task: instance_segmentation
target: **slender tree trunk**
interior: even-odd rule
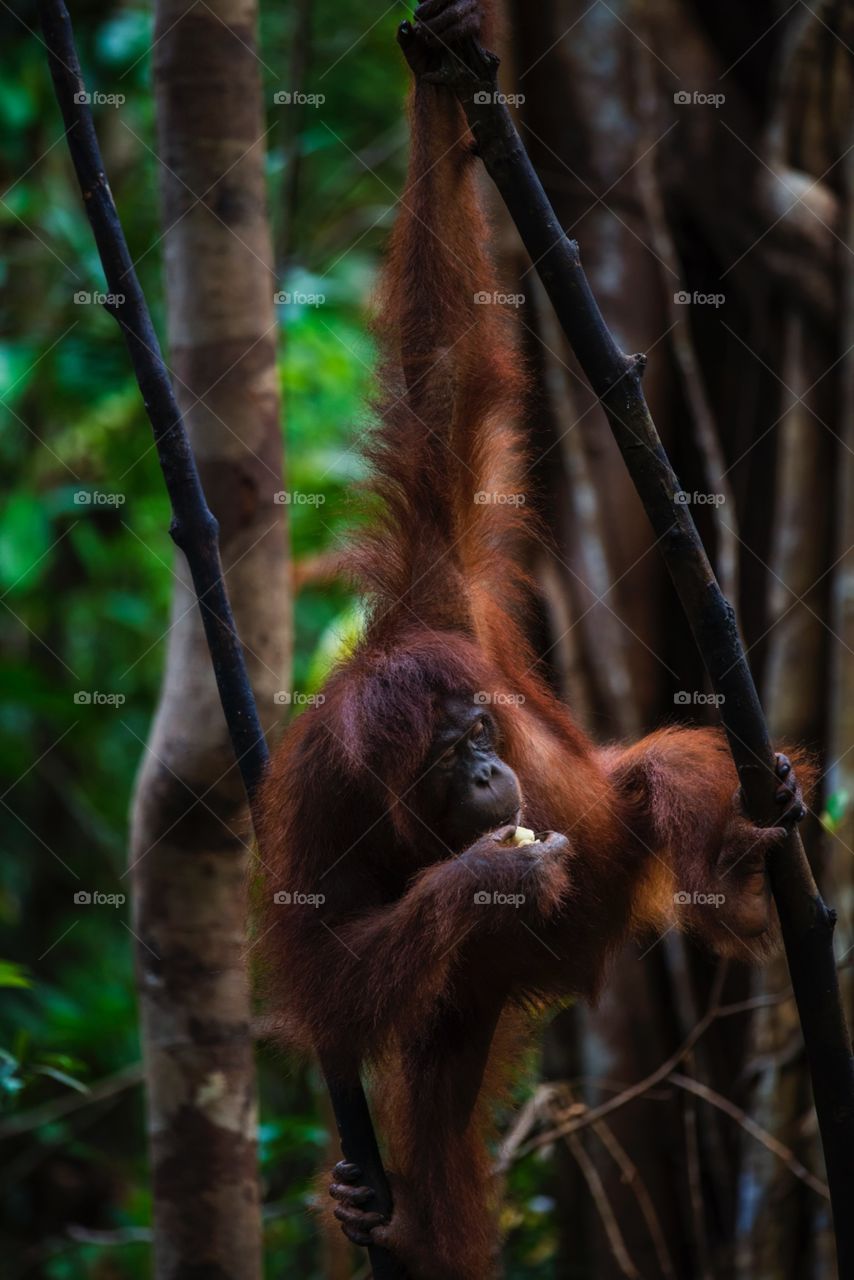
[[[133,812],[131,859],[135,884],[135,924],[153,1178],[156,1272],[160,1280],[196,1275],[253,1280],[261,1274],[261,1229],[256,1158],[256,1095],[247,972],[246,895],[249,827],[186,563],[179,553],[174,562],[175,583],[162,695],[139,774]],[[229,590],[265,729],[274,724],[274,693],[286,686],[290,639],[285,507],[274,500],[283,483],[273,295],[275,289],[265,195],[261,67],[255,51],[256,8],[252,0],[219,0],[213,8],[183,0],[161,0],[157,7],[154,64],[169,323],[170,365],[210,506],[220,523],[222,556]]]

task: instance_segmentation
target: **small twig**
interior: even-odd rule
[[[594,1132],[619,1168],[623,1181],[633,1193],[646,1223],[656,1251],[662,1276],[667,1280],[676,1275],[662,1228],[650,1194],[637,1168],[609,1126],[601,1121],[594,1125]],[[558,1124],[584,1111],[584,1105],[575,1099],[571,1085],[564,1081],[540,1085],[521,1113],[510,1135],[502,1146],[504,1168],[511,1161],[515,1147],[539,1115],[545,1114]]]
[[[503,1169],[505,1156],[507,1163],[532,1151],[551,1144],[566,1133],[575,1132],[597,1122],[641,1096],[649,1097],[656,1086],[666,1082],[669,1076],[691,1051],[699,1040],[717,1019],[740,1015],[771,1005],[780,1004],[795,997],[791,988],[723,1005],[715,1003],[721,993],[719,981],[714,992],[712,1005],[675,1052],[652,1073],[631,1085],[609,1083],[596,1077],[598,1087],[608,1087],[616,1090],[615,1096],[596,1108],[583,1110],[577,1116],[526,1141],[527,1134],[534,1125],[542,1106],[542,1090],[549,1090],[554,1086],[543,1086],[526,1106],[524,1113],[512,1130],[513,1142],[506,1140],[502,1148],[502,1163],[498,1166]],[[842,960],[838,967],[840,971],[851,967],[854,960],[853,956]]]
[[[68,1240],[74,1244],[83,1245],[94,1245],[100,1247],[118,1247],[133,1243],[151,1243],[153,1234],[151,1228],[143,1226],[139,1227],[130,1226],[111,1230],[94,1230],[72,1225],[67,1228]]]
[[[599,1121],[594,1127],[594,1131],[608,1151],[620,1170],[624,1182],[629,1186],[635,1197],[648,1229],[656,1252],[662,1276],[667,1280],[676,1275],[672,1259],[668,1250],[664,1233],[649,1191],[637,1167],[607,1123]]]
[[[539,1084],[531,1097],[519,1111],[510,1129],[501,1142],[493,1171],[495,1175],[504,1174],[514,1160],[518,1149],[541,1118],[555,1087],[550,1084]]]
[[[533,1138],[525,1145],[519,1147],[516,1153],[519,1157],[533,1150],[550,1144],[562,1136],[568,1135],[597,1122],[616,1111],[635,1099],[646,1094],[651,1088],[667,1079],[714,1021],[717,1015],[717,1000],[719,999],[722,973],[719,969],[712,994],[712,1004],[678,1049],[654,1071],[613,1098],[595,1108],[588,1109],[580,1116]]]
[[[674,1072],[667,1077],[670,1082],[713,1105],[736,1121],[750,1135],[783,1161],[794,1175],[822,1197],[829,1199],[830,1193],[827,1184],[806,1169],[792,1150],[755,1122],[740,1108],[710,1087],[690,1077]]]
[[[574,1135],[567,1135],[566,1143],[576,1161],[588,1187],[602,1222],[610,1246],[616,1262],[623,1274],[631,1280],[641,1280],[640,1274],[631,1259],[614,1212],[597,1169],[584,1147],[582,1140]]]
[[[683,1118],[684,1126],[687,1177],[689,1194],[689,1199],[694,1236],[696,1263],[700,1276],[700,1280],[713,1280],[710,1269],[709,1247],[705,1205],[702,1182],[697,1111],[693,1099],[688,1099]]]
[[[82,1109],[98,1103],[142,1082],[144,1075],[142,1063],[136,1062],[92,1085],[86,1094],[72,1093],[50,1100],[30,1110],[11,1116],[0,1124],[0,1141],[54,1122]]]
[[[715,1011],[715,1016],[719,1018],[728,1017],[783,1003],[794,998],[794,990],[790,985],[776,992],[759,994],[741,1001],[719,1006]],[[847,955],[842,957],[836,965],[837,973],[842,973],[854,967],[854,955]]]

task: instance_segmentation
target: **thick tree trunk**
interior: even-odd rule
[[[153,1176],[156,1270],[159,1280],[195,1275],[253,1280],[261,1274],[261,1231],[256,1156],[256,1099],[247,972],[246,909],[248,822],[187,567],[178,554],[162,695],[138,780],[133,813],[131,860],[135,884],[135,925]],[[161,0],[157,9],[154,62],[169,321],[170,365],[210,506],[219,521],[226,579],[265,729],[275,722],[274,692],[286,687],[290,640],[285,507],[274,500],[283,485],[273,297],[275,287],[265,196],[260,64],[254,52],[257,13],[253,0],[220,0],[212,9],[186,0]]]

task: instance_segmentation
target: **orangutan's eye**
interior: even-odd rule
[[[481,718],[474,726],[470,734],[470,739],[475,743],[479,745],[484,745],[489,739],[489,732],[485,721]]]

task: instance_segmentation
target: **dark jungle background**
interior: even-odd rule
[[[118,327],[94,297],[105,285],[71,172],[33,3],[0,4],[0,611],[2,714],[0,806],[0,1154],[5,1184],[0,1226],[3,1275],[54,1280],[137,1278],[150,1274],[152,1205],[142,1082],[146,1042],[156,1122],[170,1122],[168,1041],[178,1019],[148,997],[153,950],[174,1005],[217,1009],[219,973],[241,973],[253,956],[242,936],[244,852],[223,829],[240,798],[186,579],[169,541],[169,505]],[[822,756],[822,789],[804,830],[825,896],[840,912],[836,946],[852,1015],[852,772],[854,768],[854,335],[852,239],[854,11],[844,0],[538,0],[508,0],[503,73],[530,152],[624,350],[648,352],[647,396],[741,624],[775,736],[809,742]],[[405,6],[300,0],[255,6],[252,0],[163,0],[159,5],[77,0],[71,10],[111,184],[196,445],[207,491],[222,524],[224,560],[264,719],[272,733],[312,695],[360,616],[336,570],[335,543],[349,526],[371,381],[370,295],[404,177],[406,74],[393,39]],[[826,1190],[797,1021],[782,960],[762,972],[734,962],[725,970],[673,933],[626,951],[597,1010],[563,1009],[545,1031],[502,1121],[507,1276],[827,1280],[835,1274]],[[630,483],[509,226],[495,206],[496,242],[508,293],[518,295],[520,346],[538,376],[530,427],[535,479],[554,543],[539,542],[531,567],[543,592],[534,638],[550,676],[597,739],[629,736],[669,720],[714,720],[698,661]],[[274,1053],[255,1009],[265,1274],[338,1279],[367,1272],[343,1240],[322,1245],[309,1212],[315,1169],[335,1159],[320,1079]],[[707,1030],[645,1090],[598,1125],[530,1149],[536,1134],[658,1071],[709,1011]],[[217,1176],[191,1126],[172,1140],[191,1173],[175,1183],[175,1215],[193,1186],[217,1206]],[[225,1044],[210,1080],[251,1090],[251,1059]]]

